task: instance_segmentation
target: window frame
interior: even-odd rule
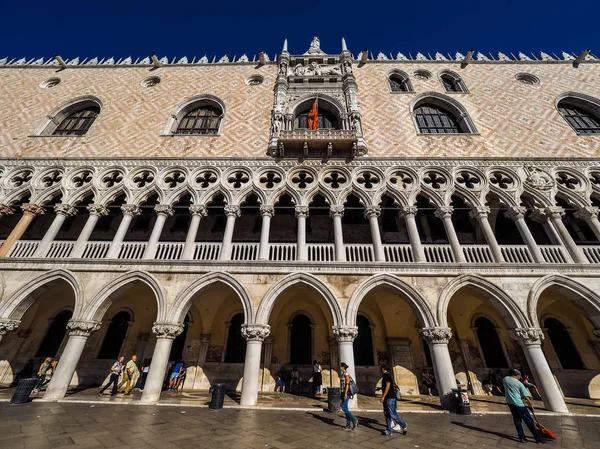
[[[226,118],[226,108],[224,102],[219,98],[213,95],[206,95],[202,94],[189,98],[178,104],[175,109],[171,114],[163,130],[160,135],[171,137],[184,137],[201,138],[205,137],[209,138],[221,136]],[[210,106],[220,110],[219,123],[217,131],[215,134],[177,133],[180,124],[186,115],[204,106]]]
[[[403,71],[399,70],[393,70],[388,73],[387,80],[388,87],[389,93],[394,94],[403,94],[416,93],[410,79],[409,75]],[[393,77],[400,78],[407,90],[399,90],[397,91],[392,89],[391,81]]]
[[[451,136],[476,136],[480,135],[476,127],[474,122],[466,108],[460,103],[454,99],[438,92],[426,92],[413,99],[409,105],[409,112],[412,118],[415,131],[418,136],[442,136],[446,137]],[[459,133],[422,133],[414,110],[424,104],[430,104],[446,110],[453,115],[461,130]]]
[[[103,108],[102,102],[96,97],[92,96],[83,96],[74,98],[65,102],[58,106],[48,113],[45,119],[34,131],[30,137],[48,137],[69,138],[74,137],[79,138],[87,135],[102,114]],[[92,108],[98,108],[99,110],[83,134],[54,134],[60,127],[70,116],[86,109]]]
[[[471,94],[466,84],[460,75],[454,72],[448,70],[444,70],[438,74],[438,78],[441,84],[444,89],[445,93],[450,94]],[[454,85],[460,90],[448,90],[444,81],[444,77],[449,77],[453,79]]]
[[[567,122],[572,129],[579,135],[584,136],[593,136],[597,135],[600,136],[600,116],[589,109],[593,109],[577,103],[579,102],[570,101],[570,97],[559,101],[556,106],[559,113],[565,122]],[[583,117],[587,117],[588,119],[596,122],[598,126],[585,128],[580,126],[576,126],[573,119],[576,118],[583,119]],[[562,110],[564,109],[571,109],[578,114],[576,115],[568,114]],[[598,130],[594,132],[584,132],[585,129]]]

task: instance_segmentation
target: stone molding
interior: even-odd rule
[[[67,328],[69,331],[69,335],[76,336],[88,337],[91,333],[100,329],[101,323],[96,321],[76,320],[68,321]]]
[[[244,324],[241,329],[241,333],[243,337],[248,341],[264,341],[270,334],[270,325],[250,324]]]
[[[353,342],[358,335],[358,326],[334,326],[332,329],[334,336],[338,342]]]
[[[16,330],[20,324],[20,320],[8,319],[0,319],[0,336],[12,331]]]
[[[158,322],[153,324],[152,331],[156,336],[156,338],[170,339],[174,339],[183,332],[184,326],[178,323],[168,323],[164,322],[160,323]]]
[[[452,336],[451,328],[443,327],[431,327],[429,328],[421,328],[419,332],[426,341],[431,344],[448,344]]]
[[[522,345],[540,345],[544,339],[543,329],[539,328],[517,328],[510,331],[511,337],[516,340]]]

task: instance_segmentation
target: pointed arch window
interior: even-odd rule
[[[115,359],[120,356],[121,349],[125,340],[131,319],[131,315],[125,310],[114,315],[110,322],[101,347],[97,357],[99,359]]]
[[[415,109],[415,115],[420,132],[426,134],[454,134],[461,133],[461,130],[456,119],[455,118],[452,113],[442,107],[430,104],[424,104]]]
[[[72,316],[72,310],[64,310],[55,315],[51,322],[45,335],[36,353],[36,357],[55,357],[58,353],[67,331],[67,325]]]
[[[467,89],[465,84],[461,77],[456,74],[452,72],[446,72],[442,74],[441,73],[440,78],[441,82],[446,92],[453,93],[468,93],[468,89]]]
[[[96,119],[100,112],[99,106],[95,105],[78,110],[70,114],[64,118],[53,132],[52,135],[59,136],[81,136],[86,134]]]
[[[560,364],[563,369],[569,369],[580,370],[585,369],[584,364],[568,330],[562,322],[555,318],[546,318],[544,321],[544,326],[546,329],[547,334]]]
[[[600,106],[594,104],[577,98],[567,98],[560,101],[557,106],[560,113],[564,118],[578,134],[600,134]]]
[[[184,115],[180,120],[175,133],[179,135],[217,135],[219,132],[222,116],[222,111],[215,106],[205,105],[191,110]]]
[[[390,75],[388,79],[390,90],[392,92],[414,92],[412,85],[409,78],[407,74],[403,72],[395,72]]]
[[[486,368],[508,368],[508,364],[505,355],[503,347],[496,327],[492,321],[484,317],[480,317],[475,320],[476,333],[484,360]]]

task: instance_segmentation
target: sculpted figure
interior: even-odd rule
[[[311,54],[317,53],[321,53],[320,45],[320,41],[318,37],[314,37],[312,41],[308,50],[308,53]]]

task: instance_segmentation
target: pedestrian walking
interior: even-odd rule
[[[176,389],[177,383],[179,379],[181,373],[184,367],[183,361],[179,359],[173,368],[171,372],[169,384],[169,390],[171,390]]]
[[[527,439],[523,429],[522,421],[524,421],[532,434],[537,444],[542,444],[544,443],[538,432],[534,421],[530,414],[528,409],[525,405],[524,400],[530,408],[532,408],[531,395],[520,380],[522,374],[517,370],[513,368],[503,380],[503,385],[507,404],[513,417],[513,421],[518,434],[519,442],[526,442]]]
[[[135,389],[142,391],[143,391],[148,373],[149,371],[149,366],[150,362],[148,358],[145,358],[142,363],[140,370],[140,374],[137,381]]]
[[[422,382],[423,384],[426,388],[429,395],[429,396],[433,396],[432,391],[434,387],[434,382],[433,375],[428,372],[428,370],[424,369],[422,373]]]
[[[123,368],[124,356],[121,356],[112,366],[110,370],[110,378],[107,384],[102,388],[98,394],[100,397],[104,391],[112,385],[111,396],[116,396],[117,393],[119,377],[121,373]]]
[[[350,388],[352,381],[351,377],[347,370],[349,365],[342,363],[340,364],[341,398],[342,402],[341,407],[342,411],[345,413],[346,419],[346,425],[343,430],[354,430],[358,425],[358,421],[349,410],[349,402],[353,396]]]
[[[298,394],[299,392],[299,372],[297,366],[294,366],[291,372],[290,387],[290,393],[294,393]]]
[[[316,361],[318,360],[313,360],[313,380],[312,389],[313,395],[320,395],[321,391],[322,381],[322,369],[321,365]]]
[[[47,383],[46,380],[47,376],[49,376],[49,373],[52,368],[52,358],[48,357],[44,361],[40,366],[38,370],[38,382],[34,388],[33,393],[38,393],[43,386]]]
[[[135,385],[135,380],[139,374],[139,370],[136,362],[137,358],[135,354],[134,354],[125,366],[123,373],[123,378],[120,384],[118,385],[117,390],[121,388],[124,384],[125,386],[124,394],[127,395],[131,394],[132,384]]]
[[[397,402],[396,391],[396,386],[388,364],[385,363],[381,365],[382,381],[382,396],[380,401],[383,405],[383,410],[386,423],[386,430],[381,433],[384,435],[393,435],[392,425],[392,421],[394,421],[401,427],[403,436],[407,434],[407,423],[401,420],[397,413],[396,406]]]

